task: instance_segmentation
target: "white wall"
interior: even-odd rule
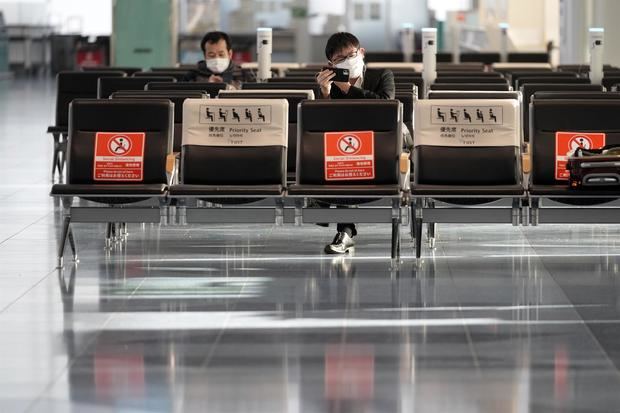
[[[30,24],[53,25],[59,33],[78,33],[86,35],[110,35],[112,30],[112,0],[28,0],[16,1],[0,0],[0,9],[4,14],[6,24]]]
[[[620,12],[620,1],[616,0],[597,0],[592,2],[593,7],[591,27],[603,27],[605,30],[605,39],[604,48],[605,62],[616,66],[620,65],[620,46],[617,41],[620,37],[620,24],[619,20]],[[585,58],[589,59],[588,54]]]
[[[347,30],[355,34],[363,43],[365,48],[371,51],[398,50],[398,46],[399,38],[398,34],[401,29],[403,23],[413,23],[416,30],[429,24],[429,15],[426,0],[386,0],[382,1],[376,0],[352,0],[347,3],[351,6],[348,11],[348,25]],[[370,3],[381,3],[381,20],[370,20],[369,15]],[[353,5],[361,2],[364,6],[365,14],[363,20],[355,20],[353,14]]]

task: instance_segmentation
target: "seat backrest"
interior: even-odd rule
[[[478,91],[509,91],[511,86],[507,83],[440,83],[435,83],[430,86],[430,90],[438,90],[453,91],[457,90]]]
[[[211,98],[217,97],[219,91],[227,88],[226,83],[191,82],[165,82],[158,81],[154,82],[150,82],[145,86],[144,90],[186,90],[203,91],[209,94]]]
[[[522,71],[537,71],[552,72],[554,67],[549,63],[495,63],[491,66],[492,70],[503,73],[510,73]]]
[[[421,73],[423,68],[423,64],[419,63],[407,62],[369,62],[365,65],[368,68],[378,69],[376,68],[385,69],[389,69],[393,71],[393,73],[399,72],[403,72],[405,73],[413,71],[415,73]]]
[[[318,68],[309,67],[295,68],[290,68],[285,70],[285,74],[286,76],[299,74],[307,75],[305,74],[315,74],[319,72],[322,66]]]
[[[416,78],[417,77],[422,77],[422,72],[417,72],[414,68],[410,67],[409,68],[405,67],[396,67],[394,68],[388,67],[385,68],[388,69],[392,72],[395,79],[399,77],[409,78],[412,77]]]
[[[471,62],[453,63],[449,63],[453,61],[451,59],[450,62],[443,62],[443,63],[438,60],[437,67],[437,71],[471,71],[484,72],[486,66],[482,63]]]
[[[126,77],[122,78],[106,77],[100,77],[98,84],[97,97],[101,99],[108,99],[112,93],[122,90],[144,90],[145,85],[150,82],[161,81],[176,81],[173,77]]]
[[[522,95],[522,124],[524,128],[523,132],[525,141],[529,141],[529,106],[532,95],[535,93],[543,91],[601,91],[603,90],[602,86],[587,84],[579,84],[561,83],[557,84],[543,83],[527,83],[520,88]]]
[[[288,130],[288,101],[284,99],[212,99],[207,101],[199,99],[187,99],[184,103],[184,118],[182,138],[182,168],[181,179],[184,184],[213,185],[286,185],[286,169]]]
[[[420,72],[416,72],[412,70],[402,69],[396,69],[396,71],[392,71],[392,68],[387,70],[391,70],[393,74],[395,80],[400,79],[422,78],[422,73]]]
[[[68,154],[68,184],[115,184],[122,183],[163,184],[167,183],[166,172],[166,156],[172,150],[173,118],[173,105],[168,99],[146,100],[122,99],[76,99],[70,104]]]
[[[299,75],[291,77],[277,77],[268,79],[267,83],[280,83],[301,82],[316,83],[316,73],[313,74],[304,76]]]
[[[294,81],[297,79],[304,79],[311,78],[315,79],[317,74],[321,71],[319,70],[309,70],[305,69],[305,71],[301,72],[286,72],[284,78],[286,78],[290,79]]]
[[[605,75],[602,81],[602,85],[608,90],[612,90],[613,85],[620,83],[620,76],[613,75]]]
[[[460,53],[460,61],[465,63],[470,62],[477,62],[482,63],[488,65],[493,63],[500,62],[501,58],[500,53],[494,52],[479,52],[475,53]]]
[[[437,71],[437,78],[452,77],[485,77],[504,78],[503,74],[499,72],[481,72],[457,71],[454,70],[450,71]]]
[[[82,67],[81,71],[88,72],[124,72],[128,76],[130,76],[137,72],[142,71],[142,68],[134,67]]]
[[[589,99],[575,98],[557,99],[539,98],[537,92],[531,100],[530,113],[530,136],[532,168],[531,173],[531,181],[533,185],[567,185],[566,174],[563,168],[574,142],[582,142],[585,138],[586,145],[593,148],[611,144],[620,145],[620,100],[616,98],[604,99]],[[593,136],[579,137],[580,133],[601,133],[606,136]]]
[[[191,71],[187,70],[181,71],[177,70],[171,71],[160,70],[156,71],[135,72],[131,77],[159,77],[163,76],[173,78],[178,82],[182,82],[186,80]]]
[[[530,78],[534,77],[539,78],[576,78],[578,77],[577,73],[569,72],[564,72],[538,71],[523,70],[521,71],[510,72],[505,75],[510,81],[512,85],[516,88],[517,83],[519,79],[524,78]]]
[[[185,73],[197,70],[197,66],[195,65],[184,65],[186,66],[180,65],[182,66],[174,67],[153,67],[149,69],[149,72],[180,72]]]
[[[404,62],[404,56],[402,52],[367,52],[365,55],[365,62]]]
[[[562,65],[558,65],[557,68],[558,71],[563,71],[576,72],[582,74],[587,74],[590,70],[590,64],[564,64]],[[604,72],[611,71],[619,69],[609,64],[604,64],[603,67]]]
[[[288,123],[288,139],[287,162],[287,171],[294,174],[295,168],[295,161],[297,141],[297,109],[300,102],[306,100],[314,100],[314,94],[312,90],[254,90],[226,90],[219,93],[218,98],[241,99],[286,99],[288,102]]]
[[[403,146],[402,127],[402,104],[397,100],[359,100],[326,100],[304,101],[299,106],[296,180],[298,184],[311,185],[393,185],[399,183],[398,159]],[[362,157],[364,165],[359,165],[360,160],[352,161],[346,159],[342,162],[353,162],[349,170],[339,171],[334,167],[335,163],[348,155],[348,148],[357,149],[356,154]],[[345,144],[345,149],[339,144]]]
[[[242,90],[313,90],[315,97],[320,96],[320,86],[315,82],[283,82],[279,83],[242,83]]]
[[[459,77],[438,77],[434,83],[486,83],[507,84],[508,82],[506,79],[499,77],[470,76],[463,76]]]
[[[405,89],[412,90],[415,86],[418,98],[423,98],[424,92],[424,86],[425,84],[423,78],[410,78],[406,80],[398,79],[400,80],[395,80],[395,90],[401,89]]]
[[[603,91],[540,91],[534,93],[530,98],[543,99],[554,99],[558,100],[565,99],[581,99],[594,100],[598,99],[609,100],[620,99],[620,95],[619,93]]]
[[[414,179],[417,184],[434,185],[469,185],[473,186],[492,185],[513,185],[521,182],[520,153],[520,129],[519,102],[515,99],[431,99],[416,102],[415,113],[416,134],[414,141]]]
[[[517,80],[515,90],[520,90],[521,87],[527,84],[539,83],[556,84],[564,84],[562,83],[571,84],[590,84],[589,79],[583,78],[578,78],[544,77],[522,77]]]
[[[428,96],[429,99],[515,99],[519,100],[519,93],[511,91],[431,91]]]
[[[143,91],[122,91],[116,92],[111,95],[111,99],[169,99],[174,105],[174,129],[173,152],[181,152],[182,127],[183,119],[183,104],[184,100],[189,98],[200,99],[206,99],[210,96],[204,92],[198,91]]]
[[[68,118],[69,104],[73,99],[80,98],[97,98],[97,91],[98,79],[103,76],[112,77],[124,77],[125,73],[121,71],[111,72],[113,71],[93,71],[86,72],[74,71],[63,71],[57,74],[57,88],[56,107],[55,126],[60,127],[68,127]]]
[[[450,64],[453,60],[453,54],[450,52],[439,52],[437,53],[436,54],[436,59],[437,63],[446,63]],[[412,62],[423,62],[423,54],[418,52],[417,52],[413,54]],[[403,60],[400,61],[404,61],[404,58]]]
[[[507,54],[507,61],[510,63],[549,63],[550,59],[549,53],[543,52],[511,52]]]

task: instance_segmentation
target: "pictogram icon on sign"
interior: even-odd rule
[[[108,144],[108,148],[113,155],[120,156],[124,155],[130,151],[131,147],[131,140],[127,136],[121,135],[117,135],[110,140]]]
[[[592,140],[588,137],[584,135],[578,135],[573,137],[572,137],[570,141],[569,142],[569,147],[570,149],[569,154],[574,152],[575,150],[580,149],[588,149],[592,148]]]
[[[354,155],[358,153],[361,149],[362,145],[360,139],[356,136],[351,135],[347,135],[341,137],[338,141],[338,149],[342,154],[347,155]]]

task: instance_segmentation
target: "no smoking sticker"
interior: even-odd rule
[[[325,181],[351,180],[367,180],[375,178],[374,139],[374,131],[356,131],[354,132],[327,132],[324,134],[325,160]]]
[[[570,176],[570,172],[566,168],[568,159],[574,152],[577,148],[590,149],[598,149],[605,146],[606,137],[605,133],[591,133],[569,132],[556,132],[555,172],[555,180],[568,180]]]
[[[139,132],[122,133],[114,132],[97,132],[95,142],[95,151],[93,169],[93,179],[97,181],[143,181],[144,151],[145,133]]]

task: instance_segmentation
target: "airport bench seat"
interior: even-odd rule
[[[165,196],[167,191],[167,184],[96,184],[92,185],[78,184],[59,184],[53,186],[51,194],[57,196],[67,196],[97,198],[120,197],[145,198],[156,197],[161,196]]]
[[[352,197],[366,198],[381,197],[396,197],[401,195],[401,188],[398,184],[390,185],[302,185],[294,184],[289,186],[288,191],[288,195],[292,196],[325,197],[333,197],[337,198]]]
[[[510,185],[461,185],[457,186],[447,185],[433,185],[417,184],[413,183],[411,189],[412,196],[451,197],[472,197],[507,196],[521,196],[525,193],[525,189],[521,183]]]
[[[465,93],[460,98],[442,99],[432,99],[417,102],[415,114],[416,134],[413,154],[414,172],[414,181],[411,187],[412,210],[411,232],[415,242],[416,259],[421,257],[423,223],[427,223],[429,246],[434,249],[436,223],[505,223],[515,225],[520,223],[521,207],[526,194],[522,181],[519,104],[512,94],[503,99],[487,99]],[[436,199],[447,205],[436,205]],[[511,201],[510,205],[502,205],[507,199]]]
[[[612,197],[620,197],[620,188],[610,189],[582,189],[576,190],[571,188],[566,184],[564,185],[531,185],[528,189],[529,194],[534,196],[555,197],[564,197],[568,198],[577,197],[581,198],[586,197],[590,198],[605,197],[605,198]]]
[[[173,103],[166,99],[140,100],[134,99],[76,99],[69,106],[69,122],[67,183],[53,185],[50,195],[62,199],[63,209],[63,228],[58,253],[58,263],[61,267],[67,239],[76,261],[77,255],[71,224],[76,222],[95,223],[107,223],[106,244],[110,242],[113,227],[123,228],[127,222],[158,223],[166,216],[166,201],[168,178],[166,168],[167,155],[171,152],[173,140]],[[94,204],[73,204],[76,198],[94,202]]]
[[[203,185],[177,184],[170,187],[169,192],[169,196],[173,198],[178,197],[205,198],[238,197],[270,197],[281,196],[285,188],[281,185]]]

